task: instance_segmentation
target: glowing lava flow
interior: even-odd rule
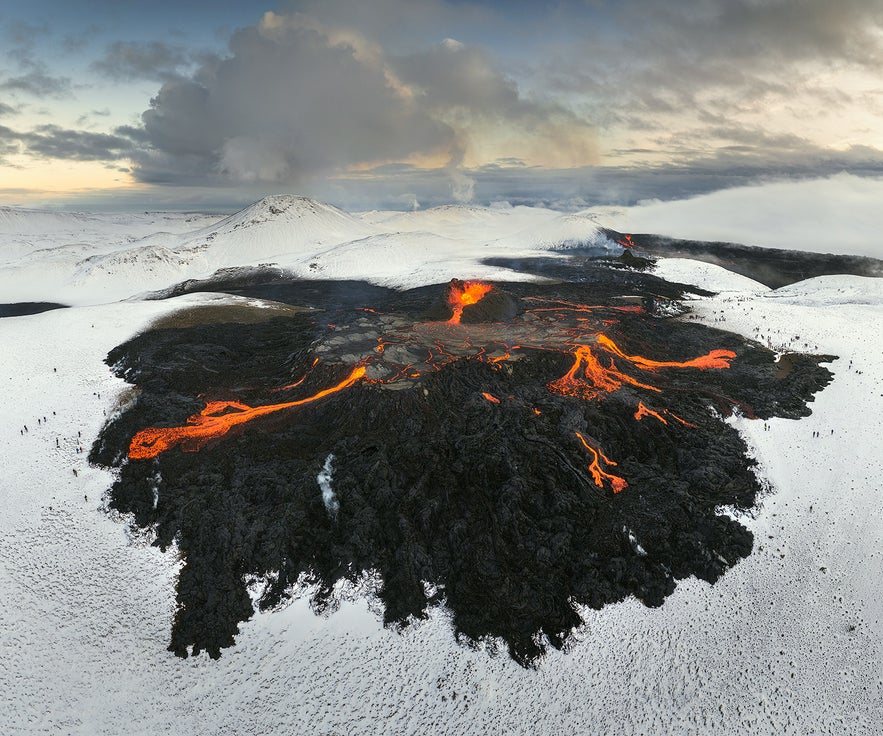
[[[573,366],[564,376],[548,384],[548,388],[555,393],[577,397],[586,400],[592,400],[604,393],[610,393],[617,390],[625,383],[656,392],[661,392],[657,387],[642,383],[619,370],[611,363],[609,367],[603,366],[587,345],[578,345],[574,351],[575,359]]]
[[[627,384],[659,393],[661,389],[637,380],[617,368],[611,358],[609,366],[604,366],[587,345],[579,344],[572,350],[575,357],[573,366],[564,376],[549,383],[548,388],[555,393],[591,400],[604,393],[610,393],[619,389],[623,384]],[[597,342],[603,349],[643,370],[654,371],[660,368],[694,368],[702,370],[730,368],[730,361],[737,356],[734,352],[727,350],[712,350],[707,354],[688,361],[656,361],[636,355],[627,355],[608,337],[602,334],[597,334]],[[639,406],[640,416],[646,416],[649,411],[645,409],[643,414]],[[636,414],[636,419],[642,418]]]
[[[132,437],[128,457],[135,460],[154,458],[177,445],[185,452],[196,452],[210,440],[225,436],[232,428],[262,416],[314,402],[351,386],[366,376],[366,362],[377,367],[370,384],[388,384],[420,377],[429,370],[439,370],[461,359],[476,359],[501,371],[517,350],[527,349],[568,352],[573,358],[573,364],[563,376],[546,384],[551,393],[592,401],[626,386],[659,394],[663,389],[629,375],[637,370],[651,372],[666,368],[707,370],[729,368],[735,352],[718,349],[688,361],[660,361],[626,353],[600,331],[610,322],[611,313],[643,312],[642,307],[632,305],[594,306],[563,300],[528,297],[524,300],[544,305],[527,310],[529,319],[469,326],[470,329],[448,330],[437,322],[417,323],[380,335],[370,342],[369,352],[342,382],[306,398],[254,407],[235,401],[209,401],[200,413],[189,417],[182,427],[148,427]],[[460,325],[464,308],[482,300],[493,288],[490,283],[454,280],[449,283],[446,299],[454,315],[442,325]],[[577,433],[582,445],[594,456],[589,468],[596,485],[612,487],[616,494],[628,486],[625,479],[602,470],[602,466],[617,465]],[[686,427],[696,427],[665,409],[657,412],[638,402],[635,421],[651,415],[667,426],[669,417]],[[499,407],[502,399],[488,392],[481,392],[482,398]],[[291,390],[304,384],[306,377],[273,391]],[[358,312],[377,313],[369,308],[359,308]],[[542,411],[533,407],[534,414],[541,417]]]
[[[637,410],[634,415],[634,418],[639,421],[645,417],[654,417],[664,424],[668,424],[667,420],[663,418],[660,414],[646,407],[643,402],[639,402]]]
[[[642,402],[638,402],[638,408],[634,415],[635,420],[639,421],[646,417],[654,417],[664,424],[668,425],[668,421],[659,413],[646,407]],[[683,419],[667,409],[663,409],[663,413],[672,418],[684,426],[694,428],[698,426]]]
[[[698,425],[687,421],[678,416],[669,410],[665,410],[666,414],[671,417],[684,426],[692,428],[698,428]]]
[[[585,449],[593,455],[593,459],[589,466],[589,469],[597,486],[603,488],[603,484],[604,480],[608,480],[614,493],[618,493],[627,487],[628,483],[624,478],[608,473],[601,469],[600,464],[601,459],[608,466],[615,466],[618,464],[606,457],[603,452],[589,444],[588,442],[580,432],[575,432],[575,434]]]
[[[210,401],[201,412],[188,418],[186,425],[177,427],[151,427],[138,432],[131,441],[128,456],[132,459],[147,459],[155,457],[178,444],[184,452],[195,452],[210,440],[227,434],[232,427],[278,411],[311,403],[353,385],[365,375],[366,369],[364,365],[357,365],[348,377],[336,385],[303,399],[289,402],[253,407],[234,401]]]
[[[298,380],[290,384],[276,388],[272,389],[272,392],[275,393],[295,388],[301,385],[306,379],[306,375]]]
[[[474,281],[461,281],[455,280],[451,283],[447,300],[449,305],[453,311],[453,315],[448,322],[450,324],[460,324],[462,314],[464,307],[474,304],[481,300],[492,288],[490,284]]]
[[[661,368],[696,368],[701,370],[712,369],[726,369],[730,367],[730,361],[737,356],[733,351],[720,349],[712,350],[707,354],[688,361],[679,362],[675,361],[656,361],[636,355],[627,355],[607,336],[600,334],[597,339],[598,343],[611,353],[628,361],[640,369],[652,371]]]

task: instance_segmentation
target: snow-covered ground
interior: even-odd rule
[[[822,179],[775,181],[721,190],[684,199],[669,201],[649,200],[630,207],[598,206],[586,211],[605,225],[621,232],[657,234],[676,238],[741,243],[770,248],[877,257],[883,252],[883,209],[879,206],[883,195],[883,178],[853,175],[844,172]]]
[[[67,280],[63,299],[22,275],[15,298],[8,297],[16,266],[2,278],[2,301],[50,299],[88,305],[0,321],[0,386],[0,451],[5,468],[0,480],[0,729],[1,734],[409,734],[420,733],[481,734],[878,734],[883,711],[883,280],[841,276],[813,279],[774,291],[712,265],[667,259],[657,271],[669,278],[719,290],[720,295],[691,302],[700,320],[777,347],[835,354],[834,381],[816,397],[812,416],[798,421],[732,421],[747,440],[772,488],[754,517],[741,519],[756,534],[755,550],[713,586],[694,579],[682,581],[660,609],[649,609],[634,600],[584,613],[587,623],[567,653],[551,652],[535,670],[524,670],[507,657],[457,645],[443,610],[400,634],[383,628],[369,601],[344,602],[330,617],[315,617],[303,599],[243,624],[236,645],[215,662],[203,656],[181,661],[165,650],[173,613],[177,560],[127,536],[126,525],[101,511],[101,498],[113,479],[107,471],[87,466],[86,453],[105,420],[130,390],[102,364],[108,351],[159,317],[186,306],[236,298],[201,293],[161,302],[98,302],[143,291],[148,280],[131,271],[128,291],[117,286],[96,294]],[[488,244],[547,226],[572,232],[556,213],[504,212],[509,229],[493,222],[498,214],[462,210],[417,221],[388,212],[344,217],[371,232],[361,252],[351,241],[301,248],[290,260],[324,258],[328,276],[354,276],[382,232],[425,233],[438,266],[424,274],[403,236],[381,256],[402,283],[438,279],[446,263],[456,263],[457,277],[494,247]],[[470,244],[467,215],[479,223]],[[247,246],[231,237],[224,248]]]
[[[468,265],[476,278],[524,278],[506,269],[475,265],[477,260],[492,257],[524,257],[545,253],[548,248],[593,244],[610,246],[590,217],[527,207],[489,208],[449,206],[411,213],[391,212],[349,213],[310,199],[282,195],[271,196],[225,219],[169,213],[139,215],[131,225],[121,216],[51,213],[0,208],[0,302],[50,301],[79,306],[123,300],[188,279],[203,279],[224,268],[253,265],[275,268],[297,277],[337,279],[367,278],[379,284],[402,287],[445,281],[460,275]]]

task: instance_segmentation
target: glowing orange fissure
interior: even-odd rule
[[[671,417],[684,426],[692,428],[698,428],[698,425],[687,421],[678,416],[669,410],[665,410],[666,414]]]
[[[641,313],[644,311],[643,307],[636,305],[623,305],[619,306],[609,305],[588,305],[576,303],[564,300],[539,298],[535,297],[526,297],[522,300],[529,302],[537,302],[557,305],[549,307],[534,307],[527,311],[532,313],[552,311],[570,311],[585,312],[589,313],[600,310],[628,313]]]
[[[574,364],[564,376],[548,384],[548,388],[555,393],[590,400],[596,399],[603,394],[618,391],[624,384],[661,394],[661,389],[638,380],[617,368],[612,357],[608,365],[604,365],[586,343],[573,346]],[[686,361],[657,361],[637,355],[628,355],[618,347],[612,339],[599,333],[596,337],[597,346],[641,370],[652,372],[662,368],[695,369],[727,369],[736,354],[728,350],[713,350],[705,355]],[[625,479],[602,470],[601,461],[610,466],[617,465],[591,444],[577,431],[577,436],[583,445],[594,456],[589,468],[597,487],[604,487],[604,481],[608,481],[615,494],[627,487]],[[649,408],[639,401],[634,417],[638,422],[645,417],[654,417],[667,426],[669,422],[659,413]],[[664,409],[665,414],[687,427],[697,426]]]
[[[167,450],[179,445],[184,452],[196,452],[208,441],[225,435],[235,426],[272,413],[314,402],[347,388],[363,378],[366,372],[365,365],[357,365],[345,379],[336,385],[303,399],[293,401],[254,407],[235,401],[209,401],[201,412],[188,418],[184,426],[163,428],[151,427],[138,432],[131,441],[128,454],[131,459],[147,459],[155,457]]]
[[[637,410],[634,415],[634,418],[639,421],[646,417],[654,417],[664,424],[669,424],[660,414],[653,410],[649,409],[641,402],[639,402]]]
[[[485,346],[473,347],[471,332],[466,335],[463,348],[472,351],[472,357],[497,367],[511,358],[513,352],[522,348],[548,350],[568,350],[574,357],[574,364],[562,377],[546,385],[552,393],[590,400],[618,390],[624,385],[661,394],[661,389],[632,377],[617,366],[613,358],[618,358],[641,370],[652,372],[664,368],[720,369],[729,367],[736,353],[726,350],[713,350],[703,356],[686,361],[658,361],[624,352],[606,335],[595,331],[579,336],[569,333],[570,345],[554,347],[545,339],[509,344],[494,340],[502,349],[502,355],[490,355]],[[129,458],[148,459],[176,446],[187,452],[195,452],[210,440],[226,435],[232,427],[275,412],[308,404],[349,387],[365,377],[368,358],[353,368],[349,376],[336,385],[303,399],[254,407],[235,401],[210,401],[200,413],[189,417],[184,426],[147,428],[136,434],[130,443]],[[459,324],[464,307],[478,302],[492,289],[491,285],[476,281],[453,281],[450,288],[447,301],[455,313],[447,324]],[[436,339],[425,364],[436,370],[458,359],[458,355],[448,350],[441,339]],[[626,486],[625,480],[601,471],[599,458],[609,465],[616,465],[599,451],[590,468],[598,486],[606,477],[617,492]],[[372,379],[370,383],[390,383],[402,378],[414,378],[422,375],[409,364],[399,367],[397,373],[384,379]],[[544,300],[528,297],[532,301],[539,301],[558,305],[550,308],[590,312],[602,308],[555,300]],[[381,360],[387,346],[409,338],[399,334],[399,340],[389,340],[388,336],[378,337],[374,360]],[[638,421],[647,416],[653,416],[668,425],[663,415],[639,403],[635,416]],[[305,377],[273,391],[297,388],[306,381]],[[689,427],[696,427],[665,409],[664,414]],[[640,311],[641,307],[624,306],[607,308],[619,311]],[[481,395],[491,403],[500,404],[500,399],[484,391]],[[611,354],[606,366],[598,357],[599,350]],[[314,368],[320,361],[317,356],[311,364]],[[540,307],[529,312],[550,311]],[[582,443],[595,452],[579,434]],[[534,407],[533,412],[538,416],[542,413]],[[590,348],[590,338],[596,339]]]
[[[655,392],[661,392],[658,388],[641,382],[616,368],[612,360],[607,368],[602,365],[588,345],[577,345],[573,351],[575,358],[574,364],[564,376],[548,384],[548,388],[556,394],[573,396],[586,400],[592,400],[605,393],[610,393],[619,389],[625,383]]]
[[[664,424],[668,425],[668,421],[659,413],[646,407],[643,402],[639,402],[637,411],[635,412],[634,417],[638,422],[645,417],[654,417]],[[670,417],[686,427],[697,428],[697,425],[686,421],[666,408],[661,412]]]
[[[292,383],[279,387],[272,389],[274,393],[292,389],[297,387],[301,385],[306,379],[306,375],[298,380]]]
[[[625,384],[659,393],[661,389],[636,379],[617,368],[612,358],[608,366],[604,366],[588,345],[580,343],[573,348],[574,364],[564,376],[548,384],[549,390],[562,395],[569,395],[588,400],[595,399],[600,395],[618,390]],[[622,351],[610,338],[603,334],[597,334],[596,339],[599,346],[613,355],[623,359],[639,369],[651,372],[661,368],[725,369],[730,367],[730,361],[737,356],[734,352],[727,350],[712,350],[707,354],[688,361],[657,361],[637,355],[629,355]]]
[[[489,284],[477,281],[452,282],[448,296],[448,303],[451,307],[453,311],[453,315],[448,322],[450,324],[460,324],[462,314],[464,307],[474,304],[481,300],[493,287]]]
[[[596,485],[601,488],[604,488],[604,481],[608,481],[614,493],[619,493],[628,486],[627,481],[621,477],[604,471],[599,465],[602,460],[606,466],[617,466],[617,463],[607,458],[601,450],[591,445],[579,431],[574,433],[585,449],[591,453],[593,457],[592,461],[589,465],[589,470]]]
[[[707,354],[684,362],[672,361],[657,361],[635,355],[627,355],[607,336],[600,334],[597,339],[599,344],[611,353],[628,361],[637,367],[646,370],[653,371],[659,368],[696,368],[701,370],[712,369],[726,369],[730,367],[730,361],[737,356],[733,351],[721,349],[712,350]]]

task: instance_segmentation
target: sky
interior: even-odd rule
[[[562,209],[679,199],[763,182],[883,176],[883,3],[879,0],[592,0],[284,0],[266,2],[223,0],[0,0],[0,204],[108,209],[182,208],[224,210],[279,192],[310,195],[350,209],[423,207],[450,202],[536,204]]]

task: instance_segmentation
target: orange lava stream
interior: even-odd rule
[[[303,376],[302,378],[295,382],[287,385],[272,389],[273,393],[279,392],[293,388],[294,388],[300,385],[306,380],[306,376]]]
[[[668,422],[657,412],[647,408],[642,402],[639,402],[637,410],[634,415],[634,418],[639,421],[645,417],[654,417],[664,424],[668,425]]]
[[[696,368],[701,370],[712,369],[726,369],[730,367],[730,361],[737,356],[733,351],[720,349],[712,350],[707,354],[688,361],[679,362],[675,361],[657,361],[635,355],[627,355],[607,336],[600,334],[597,339],[599,344],[612,353],[628,361],[640,369],[652,371],[661,368]]]
[[[357,365],[347,378],[336,385],[301,400],[253,407],[234,401],[209,401],[201,412],[188,418],[186,425],[177,427],[151,427],[138,432],[131,441],[128,454],[130,459],[147,459],[155,457],[178,444],[184,452],[195,452],[210,440],[227,434],[232,427],[278,411],[311,403],[351,386],[364,377],[366,370],[365,365]]]
[[[448,303],[451,307],[453,311],[453,315],[448,322],[450,324],[460,324],[462,314],[464,307],[474,304],[481,300],[492,288],[490,284],[474,281],[467,281],[452,284],[448,296]]]
[[[564,300],[535,297],[525,297],[522,301],[531,302],[535,302],[558,305],[551,307],[533,307],[527,311],[531,313],[539,312],[560,311],[592,312],[602,310],[629,313],[640,313],[644,312],[643,307],[636,305],[625,305],[621,306],[605,305],[587,305]]]
[[[596,398],[603,393],[610,393],[617,390],[625,383],[656,392],[661,392],[658,388],[640,382],[617,369],[612,361],[609,367],[603,366],[587,345],[578,345],[574,351],[575,359],[573,366],[564,376],[549,383],[548,388],[555,393],[591,400]]]
[[[602,460],[608,466],[615,466],[618,464],[606,457],[603,452],[589,444],[588,442],[580,432],[574,432],[585,449],[593,455],[593,459],[589,466],[589,470],[593,477],[595,484],[602,489],[604,480],[608,480],[614,493],[618,493],[627,487],[628,483],[624,478],[608,473],[601,469],[600,464]]]
[[[527,310],[537,320],[514,326],[511,344],[499,326],[487,325],[445,334],[433,333],[431,323],[381,335],[372,351],[374,355],[353,368],[349,376],[336,385],[303,399],[254,407],[235,401],[209,401],[201,412],[188,418],[182,427],[147,427],[132,438],[129,448],[130,459],[149,459],[179,445],[184,452],[196,452],[210,440],[224,436],[234,427],[265,415],[310,403],[351,386],[366,376],[366,362],[376,361],[383,366],[380,376],[367,382],[388,384],[403,379],[420,378],[427,369],[438,370],[460,359],[476,359],[498,369],[521,349],[569,351],[573,356],[573,366],[562,376],[546,385],[554,393],[591,401],[626,386],[661,394],[662,389],[636,379],[617,366],[616,358],[640,370],[652,372],[662,368],[727,369],[735,355],[732,351],[718,349],[688,361],[660,361],[626,353],[611,339],[598,330],[615,321],[601,315],[583,316],[572,312],[589,313],[601,310],[639,314],[644,308],[632,305],[613,306],[587,305],[561,300],[526,297],[525,300],[544,305]],[[459,325],[465,307],[477,303],[493,289],[492,285],[476,281],[454,281],[450,284],[447,301],[454,315],[446,323]],[[589,468],[597,486],[602,487],[606,480],[616,493],[628,486],[625,479],[601,470],[601,464],[616,465],[577,433],[582,444],[594,456]],[[427,357],[419,363],[395,363],[387,354],[388,346],[400,346],[405,355],[413,348],[426,349]],[[667,416],[687,427],[696,427],[668,410],[655,411],[639,402],[633,418],[654,417],[667,426]],[[310,370],[296,382],[272,390],[276,392],[295,388],[305,383]],[[481,392],[484,399],[499,406],[501,399],[487,392]],[[570,312],[570,323],[559,324],[567,319],[562,313]],[[360,308],[367,313],[380,314],[371,308]],[[319,363],[319,357],[314,357],[311,369]],[[543,413],[533,406],[534,415],[539,416]],[[449,339],[455,339],[457,344],[449,347]]]
[[[681,418],[669,410],[665,410],[666,414],[671,417],[684,426],[693,428],[697,428],[699,426]]]

